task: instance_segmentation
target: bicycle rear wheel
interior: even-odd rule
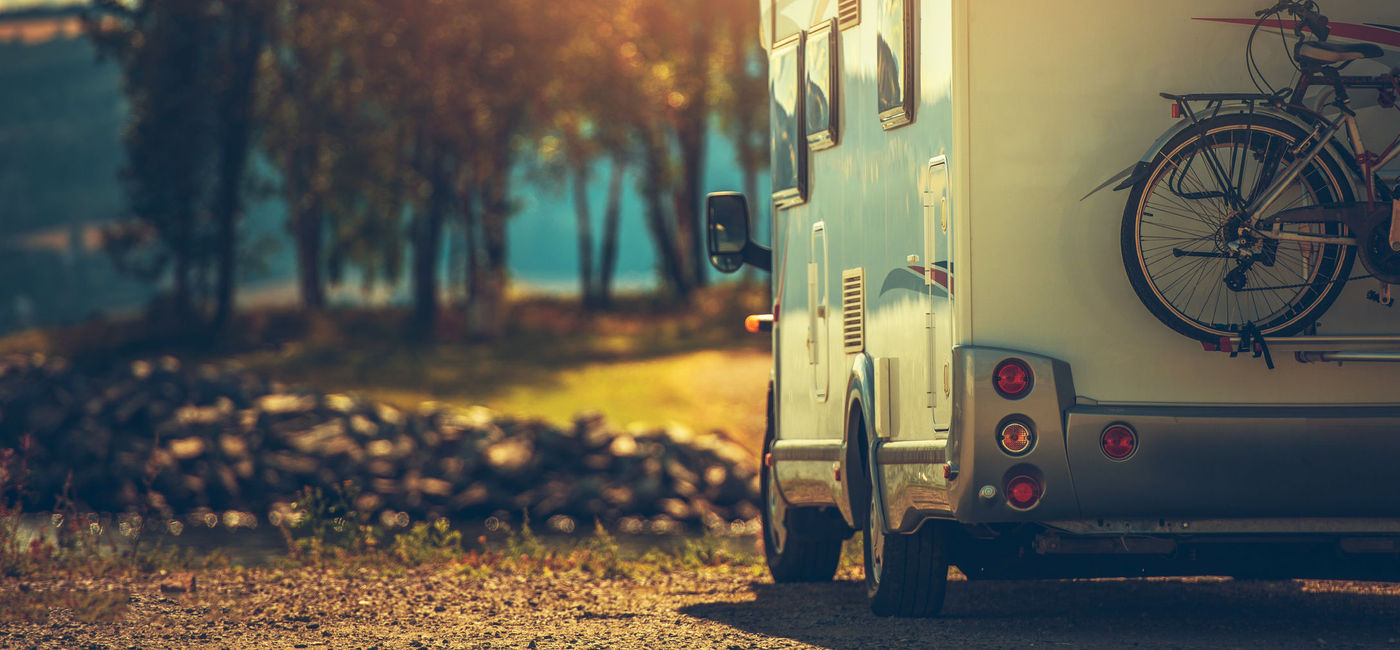
[[[1331,305],[1341,291],[1355,261],[1355,246],[1271,239],[1249,232],[1238,212],[1294,160],[1293,149],[1308,135],[1287,121],[1269,116],[1236,114],[1211,118],[1173,138],[1153,160],[1148,173],[1134,186],[1125,209],[1121,237],[1123,261],[1135,293],[1154,316],[1173,330],[1192,338],[1211,342],[1239,333],[1249,324],[1265,336],[1287,336],[1307,328]],[[1350,178],[1330,153],[1324,151],[1292,182],[1264,216],[1289,208],[1352,201]],[[1349,231],[1341,223],[1289,223],[1282,228],[1285,233],[1346,237]]]

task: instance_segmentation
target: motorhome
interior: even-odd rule
[[[775,581],[830,580],[844,540],[857,532],[864,538],[866,585],[876,614],[925,617],[941,610],[950,564],[970,579],[1170,575],[1400,579],[1400,363],[1400,317],[1383,286],[1355,265],[1325,312],[1292,335],[1254,337],[1233,328],[1218,342],[1185,336],[1148,310],[1125,269],[1124,215],[1134,177],[1118,170],[1162,158],[1172,136],[1190,128],[1178,105],[1158,93],[1269,93],[1296,80],[1293,24],[1280,17],[1250,43],[1252,29],[1271,0],[1174,0],[1168,2],[989,0],[759,0],[770,75],[772,196],[715,193],[707,206],[710,259],[723,272],[749,264],[772,271],[773,312],[750,318],[750,327],[772,333],[773,367],[762,475],[764,541]],[[1383,0],[1318,0],[1349,73],[1383,75],[1400,65],[1400,3]],[[1400,133],[1393,92],[1353,93],[1360,122],[1376,150]],[[1267,112],[1305,132],[1315,125],[1267,100],[1208,102],[1211,112]],[[750,203],[773,205],[772,233],[750,233]],[[1211,277],[1197,280],[1205,290],[1245,298],[1248,286]],[[1366,184],[1343,172],[1334,191],[1365,200]],[[1395,179],[1384,171],[1376,182],[1386,202]],[[1327,113],[1322,96],[1295,99]]]

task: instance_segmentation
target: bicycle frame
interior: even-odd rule
[[[1327,148],[1342,130],[1346,130],[1350,146],[1366,188],[1367,197],[1365,214],[1370,216],[1376,209],[1375,171],[1400,156],[1400,134],[1378,155],[1367,150],[1354,112],[1351,108],[1347,89],[1372,89],[1382,94],[1382,104],[1400,110],[1395,101],[1396,94],[1400,94],[1400,79],[1391,74],[1375,76],[1340,76],[1332,72],[1311,71],[1302,76],[1290,97],[1294,100],[1287,107],[1309,112],[1316,117],[1318,124],[1309,138],[1298,144],[1300,148],[1315,139],[1316,141],[1306,154],[1296,159],[1261,193],[1243,207],[1251,229],[1258,227],[1261,217],[1311,162]],[[1343,114],[1333,122],[1297,103],[1312,87],[1319,85],[1330,86],[1336,90],[1337,96],[1333,103]],[[1353,206],[1324,206],[1299,209],[1312,216],[1325,215],[1331,218],[1314,220],[1336,221],[1353,225],[1359,221]],[[1356,245],[1356,238],[1333,238],[1280,232],[1276,229],[1255,231],[1261,236],[1275,239]],[[1212,156],[1211,163],[1214,174],[1220,162]]]

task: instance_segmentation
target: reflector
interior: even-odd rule
[[[1101,437],[1101,447],[1105,454],[1114,460],[1123,460],[1132,455],[1136,448],[1137,440],[1135,432],[1125,424],[1114,424],[1105,429]]]

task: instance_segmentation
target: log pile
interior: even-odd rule
[[[757,516],[756,468],[749,453],[718,435],[695,436],[678,429],[620,431],[606,425],[600,417],[579,417],[571,428],[497,415],[483,408],[458,410],[427,403],[412,413],[350,395],[288,389],[241,370],[209,366],[187,368],[170,356],[99,372],[78,370],[63,359],[34,356],[0,358],[0,449],[28,448],[22,453],[29,470],[23,486],[28,509],[49,509],[61,493],[92,510],[116,512],[150,508],[165,514],[232,510],[266,514],[292,499],[300,488],[352,482],[361,489],[355,505],[363,511],[388,516],[475,518],[518,515],[527,509],[532,518],[671,521],[679,526],[718,525]],[[18,475],[0,476],[12,492]]]

